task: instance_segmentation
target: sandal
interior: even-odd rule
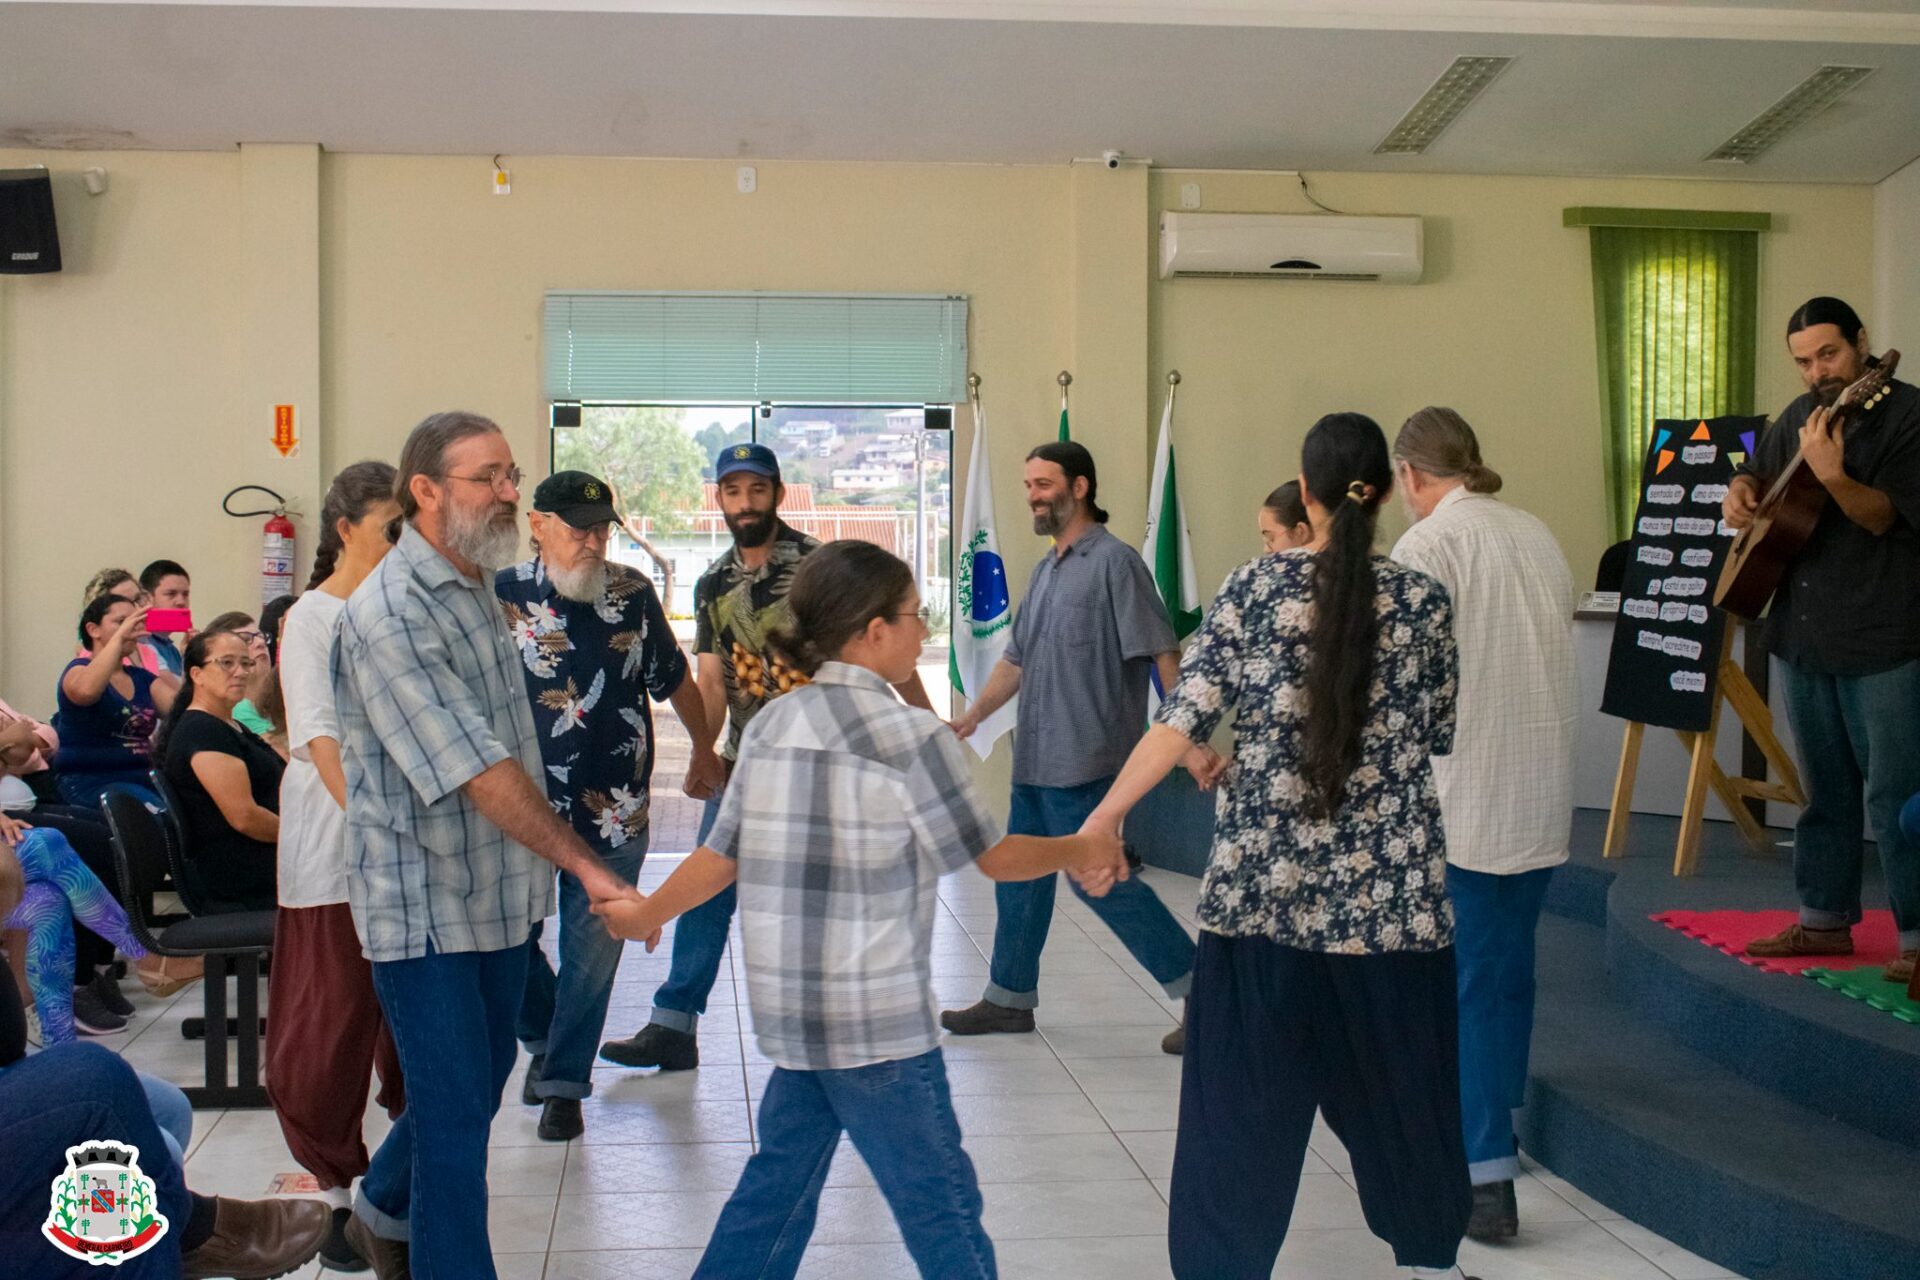
[[[147,993],[157,998],[166,998],[204,977],[204,960],[200,957],[161,956],[150,954],[137,962],[134,973]]]

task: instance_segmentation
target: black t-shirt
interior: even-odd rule
[[[208,752],[236,757],[246,765],[253,801],[261,807],[277,813],[284,763],[273,749],[255,734],[199,709],[188,709],[170,732],[165,745],[164,773],[181,805],[181,825],[186,838],[185,855],[190,873],[199,881],[198,890],[215,910],[269,910],[276,905],[276,844],[250,838],[231,827],[189,763],[196,754]]]
[[[1848,517],[1837,502],[1828,501],[1808,542],[1792,561],[1767,616],[1766,633],[1770,650],[1801,669],[1837,676],[1875,675],[1920,657],[1920,389],[1895,380],[1886,399],[1844,429],[1843,464],[1847,476],[1888,496],[1896,513],[1892,528],[1877,537]],[[1799,432],[1817,402],[1810,392],[1794,400],[1766,430],[1755,453],[1737,470],[1770,484],[1799,447]]]

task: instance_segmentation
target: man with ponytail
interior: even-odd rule
[[[1367,1223],[1416,1276],[1451,1277],[1471,1202],[1461,1130],[1452,923],[1443,881],[1447,848],[1429,760],[1451,749],[1457,660],[1448,594],[1435,580],[1371,553],[1379,509],[1394,485],[1384,434],[1371,419],[1349,412],[1320,419],[1303,442],[1300,486],[1314,538],[1304,549],[1254,559],[1229,575],[1182,665],[1181,678],[1084,830],[1108,835],[1158,782],[1235,711],[1236,736],[1196,915],[1200,925],[1170,1202],[1169,1253],[1179,1280],[1266,1280],[1285,1238],[1316,1107],[1347,1148]]]
[[[634,887],[611,871],[548,802],[537,734],[492,576],[516,554],[520,471],[499,425],[477,414],[449,411],[428,417],[412,431],[401,453],[395,492],[401,519],[398,541],[347,601],[331,665],[347,787],[348,898],[406,1080],[406,1108],[370,1161],[344,1235],[382,1280],[414,1274],[494,1280],[488,1235],[487,1149],[491,1123],[519,1052],[515,1032],[533,926],[554,911],[554,865],[575,876],[594,900],[632,895]]]
[[[1053,538],[1051,550],[1034,569],[1007,647],[979,697],[952,725],[961,739],[1018,693],[1009,830],[1041,837],[1078,831],[1146,726],[1150,673],[1157,669],[1163,688],[1172,688],[1179,674],[1180,648],[1161,598],[1139,553],[1106,531],[1107,513],[1098,506],[1094,459],[1084,445],[1065,441],[1038,446],[1027,460],[1025,482],[1036,533]],[[988,982],[980,1002],[942,1015],[942,1026],[954,1035],[1034,1031],[1041,957],[1054,913],[1057,876],[996,885],[997,920]],[[1131,879],[1103,898],[1089,899],[1077,883],[1073,887],[1173,1000],[1185,997],[1192,979],[1194,942],[1148,885]],[[1184,1024],[1162,1038],[1163,1051],[1178,1055],[1184,1048]]]
[[[1567,859],[1572,806],[1572,754],[1578,710],[1572,634],[1573,586],[1569,568],[1553,535],[1538,518],[1494,498],[1503,481],[1484,464],[1473,428],[1453,409],[1428,406],[1406,419],[1393,446],[1402,498],[1415,522],[1394,548],[1392,558],[1441,582],[1451,597],[1460,671],[1454,750],[1432,761],[1447,837],[1446,879],[1455,917],[1462,1115],[1474,1204],[1467,1234],[1480,1240],[1511,1238],[1519,1230],[1514,1182],[1519,1170],[1511,1113],[1523,1104],[1532,1027],[1536,926],[1552,869]]]

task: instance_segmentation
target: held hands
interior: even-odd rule
[[[649,917],[649,900],[636,890],[630,890],[631,896],[627,897],[593,900],[589,908],[595,915],[600,916],[610,936],[617,939],[643,940],[647,951],[653,952],[661,940],[663,926],[652,923]]]
[[[690,763],[683,787],[683,793],[692,798],[706,800],[718,794],[724,786],[726,779],[726,766],[717,753],[710,749],[703,752],[696,751]]]
[[[1126,880],[1130,874],[1118,820],[1107,817],[1096,811],[1081,828],[1080,837],[1088,842],[1089,848],[1085,860],[1066,871],[1090,897],[1104,897],[1116,883]]]
[[[1844,427],[1829,428],[1831,410],[1824,405],[1814,409],[1800,430],[1800,445],[1803,458],[1818,479],[1824,484],[1830,485],[1844,476]]]
[[[1186,768],[1202,792],[1211,792],[1230,769],[1229,763],[1209,746],[1203,744],[1192,747],[1181,760],[1181,766]]]
[[[956,718],[950,722],[950,727],[959,739],[964,740],[968,739],[979,728],[979,720],[971,711]]]
[[[1742,530],[1750,525],[1758,505],[1758,486],[1751,477],[1739,476],[1729,483],[1727,494],[1723,500],[1723,517],[1729,526],[1736,530]]]

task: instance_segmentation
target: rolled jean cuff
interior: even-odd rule
[[[543,1100],[552,1099],[562,1099],[583,1100],[591,1096],[593,1090],[591,1082],[581,1083],[541,1078],[535,1082],[534,1093]]]
[[[666,1008],[656,1005],[650,1010],[649,1025],[657,1025],[666,1029],[687,1034],[697,1034],[699,1014]]]
[[[355,1192],[353,1212],[379,1240],[410,1241],[410,1224],[408,1220],[390,1216],[372,1203],[362,1187]]]
[[[1005,1008],[1031,1010],[1036,1009],[1039,1003],[1037,990],[1023,993],[1012,992],[989,981],[983,993],[983,998],[989,1002]]]
[[[1183,975],[1161,984],[1168,1000],[1183,1000],[1189,996],[1192,985],[1193,977],[1191,971]]]
[[[1522,1170],[1516,1155],[1481,1161],[1470,1162],[1468,1166],[1469,1179],[1472,1185],[1479,1186],[1517,1180]]]
[[[1799,922],[1804,928],[1827,931],[1849,929],[1855,921],[1846,914],[1809,907],[1802,905],[1799,915]]]

